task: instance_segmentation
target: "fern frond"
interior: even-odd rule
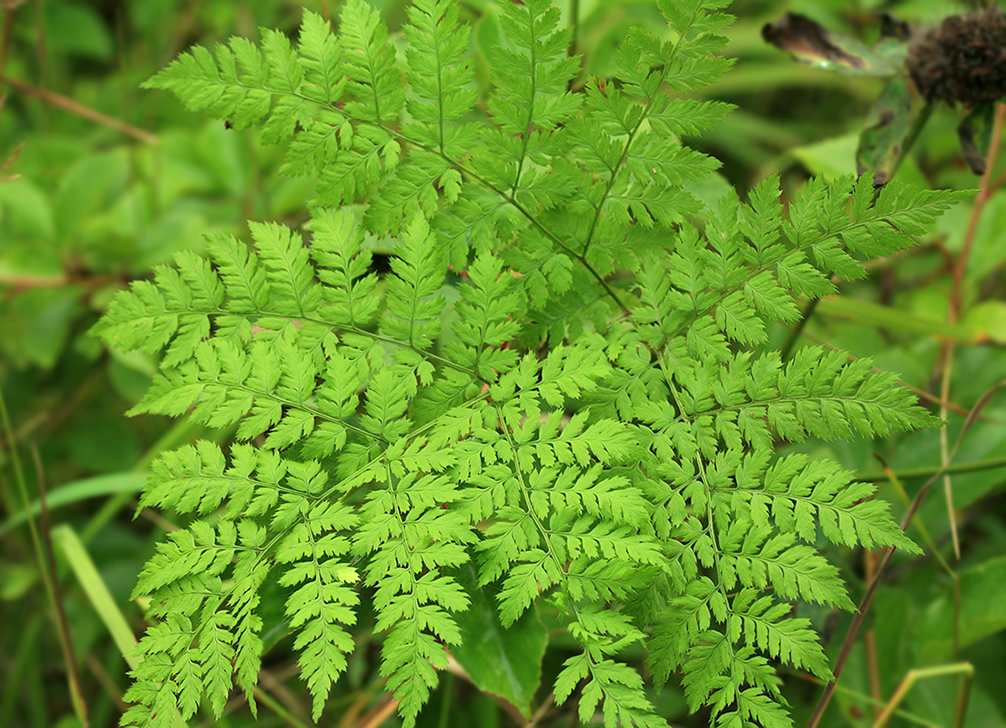
[[[371,324],[382,304],[382,295],[377,286],[377,275],[368,272],[372,261],[372,254],[362,246],[362,232],[355,224],[352,216],[344,211],[318,210],[313,217],[312,226],[313,237],[310,250],[311,257],[315,264],[319,280],[327,286],[324,295],[326,305],[320,308],[324,320],[358,329],[366,328]]]
[[[383,488],[372,493],[360,512],[364,522],[354,541],[354,551],[361,555],[374,553],[367,568],[367,583],[376,588],[374,602],[379,614],[376,629],[390,631],[382,652],[381,673],[389,678],[389,686],[398,701],[407,725],[411,725],[436,682],[436,670],[445,668],[448,660],[441,643],[456,644],[461,640],[457,625],[450,613],[467,609],[468,599],[462,586],[442,570],[467,563],[468,555],[464,546],[476,540],[463,513],[442,509],[460,497],[456,485],[444,476],[397,473],[389,465],[383,474]]]
[[[407,9],[410,22],[403,31],[409,43],[407,54],[409,80],[416,98],[408,103],[411,119],[405,130],[410,137],[450,158],[460,158],[476,143],[478,127],[471,123],[463,123],[477,100],[477,92],[472,86],[473,76],[465,55],[468,43],[468,33],[459,26],[457,5],[449,0],[420,0]]]
[[[249,693],[260,668],[261,643],[256,632],[262,623],[254,613],[260,587],[269,569],[261,560],[265,531],[248,521],[222,521],[216,529],[198,520],[187,529],[175,532],[148,563],[134,593],[151,595],[150,615],[164,617],[164,621],[149,630],[138,647],[147,658],[132,673],[137,682],[126,694],[135,704],[123,717],[124,724],[172,726],[176,708],[185,719],[194,713],[202,694],[219,715],[235,680]],[[240,559],[231,576],[231,584],[225,587],[222,577],[236,559]]]
[[[395,120],[405,101],[405,95],[397,78],[394,47],[388,43],[388,31],[378,11],[363,0],[348,0],[340,17],[340,36],[342,41],[349,89],[356,100],[346,104],[346,113],[354,117],[367,120],[380,126],[383,122]]]
[[[285,611],[316,721],[347,662],[359,602],[372,602],[382,643],[381,671],[407,725],[413,725],[461,633],[456,619],[470,604],[457,568],[475,569],[484,603],[494,597],[503,625],[537,607],[564,623],[580,652],[566,659],[554,686],[560,704],[578,690],[580,720],[615,725],[662,726],[631,655],[641,641],[657,683],[678,675],[691,709],[708,708],[716,725],[742,728],[790,724],[773,661],[829,679],[828,663],[807,620],[792,614],[801,602],[851,609],[840,573],[817,551],[821,543],[917,551],[872,489],[832,462],[774,453],[775,442],[881,436],[938,424],[891,375],[874,373],[871,362],[807,345],[786,362],[766,347],[772,325],[797,321],[805,299],[833,294],[838,280],[865,276],[864,260],[908,247],[960,194],[909,191],[893,182],[876,196],[870,180],[812,181],[785,206],[774,178],[708,205],[685,190],[715,173],[716,162],[681,143],[718,122],[729,108],[683,95],[724,74],[721,0],[658,0],[670,40],[633,29],[616,52],[616,80],[583,79],[550,0],[503,3],[492,88],[481,106],[471,70],[469,35],[452,0],[417,0],[404,31],[404,65],[380,16],[365,0],[346,2],[335,35],[322,17],[306,12],[296,46],[279,33],[185,54],[149,82],[240,128],[262,124],[264,141],[288,144],[282,171],[318,178],[305,235],[276,223],[250,223],[252,244],[211,233],[205,258],[187,252],[117,295],[96,330],[110,345],[161,355],[161,371],[133,411],[166,414],[235,433],[229,448],[199,441],[155,460],[141,503],[199,519],[166,538],[141,575],[136,594],[150,597],[152,624],[142,641],[124,725],[168,725],[175,706],[187,718],[202,700],[218,716],[233,683],[251,697],[263,651],[258,597],[267,584],[286,589]],[[392,251],[383,272],[374,246]]]
[[[442,286],[446,269],[435,237],[424,220],[418,216],[403,235],[401,246],[396,249],[396,255],[391,262],[393,275],[387,279],[387,312],[382,321],[382,329],[395,339],[406,341],[418,350],[428,349],[438,336],[441,324],[440,317],[446,304],[442,296],[435,296]]]
[[[355,569],[340,559],[350,551],[350,541],[342,533],[357,525],[357,517],[351,510],[340,504],[321,502],[306,512],[301,511],[298,518],[276,547],[275,561],[287,567],[279,581],[282,586],[295,588],[286,601],[286,613],[290,620],[290,627],[299,632],[292,646],[300,653],[299,662],[307,687],[313,697],[313,717],[316,722],[321,716],[332,682],[347,668],[346,655],[352,651],[355,643],[345,627],[354,625],[356,617],[352,609],[360,600],[354,588],[359,578]]]
[[[497,158],[505,161],[509,182],[506,186],[514,190],[529,186],[530,179],[523,179],[525,162],[552,155],[557,139],[550,132],[574,114],[581,101],[566,89],[578,70],[578,60],[565,55],[568,45],[568,32],[558,30],[559,11],[545,0],[532,0],[523,5],[502,5],[500,20],[501,32],[509,45],[498,48],[500,68],[496,78],[497,92],[489,103],[489,110],[498,129],[494,139],[500,146],[496,151]]]

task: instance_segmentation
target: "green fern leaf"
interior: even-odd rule
[[[881,437],[938,423],[896,379],[842,353],[804,345],[787,362],[766,347],[773,325],[798,321],[805,299],[834,294],[841,280],[863,277],[865,260],[904,249],[961,195],[909,190],[892,183],[876,196],[870,180],[812,181],[785,206],[775,178],[707,205],[685,189],[714,175],[717,163],[681,143],[720,121],[728,107],[686,97],[727,71],[720,0],[658,0],[670,40],[634,28],[614,56],[618,83],[584,78],[549,0],[503,3],[485,104],[474,82],[470,37],[452,0],[417,0],[401,37],[391,37],[378,12],[363,0],[348,0],[334,32],[321,16],[306,12],[296,45],[277,32],[185,54],[148,82],[241,129],[261,125],[264,142],[287,145],[282,172],[317,177],[304,234],[275,223],[249,223],[252,244],[211,232],[205,258],[187,252],[117,295],[95,331],[111,346],[161,355],[160,371],[133,412],[164,414],[234,434],[226,448],[202,440],[163,455],[153,463],[140,505],[180,513],[183,527],[166,538],[141,574],[135,595],[149,597],[151,625],[141,641],[123,725],[170,725],[176,710],[188,719],[202,703],[218,717],[234,684],[251,700],[264,650],[259,600],[268,585],[284,589],[287,625],[317,721],[348,660],[360,602],[372,604],[382,645],[380,670],[406,724],[413,726],[462,634],[456,621],[470,601],[457,568],[473,568],[506,625],[532,610],[549,610],[577,645],[555,681],[558,704],[579,693],[579,720],[610,725],[662,726],[635,661],[640,642],[656,683],[679,678],[691,709],[708,709],[715,726],[789,726],[775,662],[828,679],[829,665],[808,621],[791,613],[803,602],[852,609],[840,572],[818,550],[822,544],[917,551],[871,487],[831,462],[775,453],[775,442]],[[373,249],[391,250],[385,271]]]

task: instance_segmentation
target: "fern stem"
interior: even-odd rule
[[[574,622],[581,622],[582,618],[575,602],[571,597],[568,582],[568,575],[564,563],[555,552],[552,541],[549,537],[551,533],[541,521],[535,511],[525,479],[524,474],[520,468],[516,468],[518,479],[524,500],[527,508],[526,513],[530,516],[544,543],[548,554],[555,566],[562,582],[562,588],[566,595],[565,606],[571,613]],[[581,640],[584,648],[584,654],[591,678],[598,683],[602,691],[607,695],[604,686],[606,682],[597,673],[597,665],[590,645]],[[511,435],[510,429],[504,424],[502,430],[510,447],[516,462],[518,454],[518,448]],[[505,422],[502,410],[496,407],[500,422]]]
[[[527,484],[522,470],[518,467],[516,470],[523,498],[527,508],[526,512],[533,521],[547,548],[547,552],[561,574],[565,574],[564,564],[555,552],[551,541],[548,537],[550,532],[541,521],[535,511]],[[501,409],[496,405],[496,410],[499,421],[504,424],[501,429],[513,454],[514,462],[518,462],[518,448],[512,437],[510,429],[506,424],[506,419]]]
[[[536,228],[551,241],[573,257],[593,276],[621,310],[626,317],[631,317],[631,311],[606,281],[587,260],[584,253],[578,252],[564,243],[553,233],[541,224],[537,218],[532,214],[512,196],[497,188],[484,178],[450,159],[445,157],[450,162],[454,164],[458,170],[470,176],[501,197],[510,204],[519,212]]]
[[[581,252],[585,256],[590,246],[605,204],[613,189],[616,178],[627,158],[633,141],[644,121],[648,120],[648,115],[671,68],[673,59],[677,54],[685,38],[701,11],[697,6],[688,25],[679,32],[678,38],[669,56],[663,66],[661,82],[653,96],[648,99],[644,109],[634,127],[629,133],[621,155],[614,167],[605,189],[595,209],[595,213]]]
[[[537,64],[535,56],[535,52],[537,45],[537,39],[534,33],[534,24],[535,18],[531,15],[528,26],[531,35],[529,44],[530,52],[531,86],[531,102],[527,110],[527,122],[522,134],[522,148],[510,194],[511,198],[516,194],[522,174],[524,164],[527,154],[528,145],[532,131],[532,124],[534,116],[537,74]],[[533,12],[529,6],[525,6],[529,15]]]
[[[780,350],[780,357],[782,362],[786,362],[789,358],[796,343],[813,314],[820,300],[816,298],[810,300],[805,306],[800,319],[791,329],[787,338]]]
[[[381,129],[396,139],[440,157],[464,175],[476,181],[511,205],[548,239],[579,262],[598,282],[609,296],[627,317],[631,315],[631,311],[605,279],[590,264],[582,253],[574,250],[546,227],[510,194],[498,188],[486,179],[457,160],[422,143],[414,140],[393,129],[362,119],[355,119],[359,123],[365,123]]]
[[[360,328],[352,326],[341,326],[342,330],[360,335],[369,337],[376,341],[395,345],[412,350],[426,358],[442,365],[470,375],[474,378],[479,378],[476,371],[463,366],[453,361],[427,351],[415,346],[411,343],[402,341]],[[318,322],[327,325],[331,325],[330,323],[322,322]]]
[[[353,473],[334,484],[317,495],[317,500],[328,500],[341,487],[343,482],[351,482],[364,473],[387,455],[386,451],[379,456],[358,469]],[[435,428],[439,423],[434,420],[406,434],[402,438],[414,442],[427,432]],[[488,400],[490,395],[487,391],[474,398],[466,401],[457,407],[468,407],[480,402]],[[339,496],[338,500],[343,500],[352,493],[354,489],[347,489]]]

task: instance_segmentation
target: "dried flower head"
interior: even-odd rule
[[[912,44],[907,60],[908,68],[914,81],[927,101],[931,103],[942,100],[952,104],[960,102],[969,108],[1006,97],[1006,17],[998,7],[994,5],[966,16],[956,15],[945,18],[942,23]]]

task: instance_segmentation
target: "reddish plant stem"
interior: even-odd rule
[[[973,205],[960,252],[952,266],[952,288],[949,302],[948,321],[953,324],[958,322],[963,306],[964,279],[978,225],[984,208],[997,189],[999,180],[992,181],[995,162],[1001,142],[1003,125],[1006,120],[1006,104],[997,103],[990,144],[986,157],[986,166],[980,182],[980,189]],[[946,341],[942,347],[940,359],[941,382],[940,399],[945,402],[949,400],[955,347],[954,341]],[[961,555],[950,476],[945,474],[943,478],[944,493],[948,514],[955,557],[960,560]],[[945,467],[949,463],[947,426],[943,426],[940,433],[941,464]],[[941,406],[940,417],[947,420],[947,409]]]
[[[1000,180],[992,183],[993,168],[1001,140],[1003,124],[1006,120],[1006,105],[1001,103],[997,105],[992,138],[986,160],[986,170],[981,182],[981,190],[976,198],[963,243],[961,252],[952,266],[953,286],[950,303],[950,320],[955,323],[961,308],[964,273],[982,210],[987,202],[998,188]],[[881,555],[875,571],[843,642],[842,648],[834,669],[834,677],[826,686],[808,722],[808,728],[817,727],[833,695],[845,665],[850,655],[875,594],[890,562],[894,549],[889,547]],[[901,529],[905,529],[921,505],[934,482],[943,475],[960,445],[964,435],[979,416],[987,401],[1002,385],[998,385],[986,393],[969,413],[953,451],[947,452],[945,426],[941,432],[942,467],[923,487],[915,497],[902,522]],[[949,401],[949,365],[952,361],[953,343],[948,341],[944,349],[943,385],[940,398],[944,404],[941,408],[941,415],[945,418],[947,410],[945,403]],[[956,640],[956,617],[955,613],[955,644]],[[951,521],[953,527],[953,514],[951,509]],[[954,531],[956,548],[956,529]]]

